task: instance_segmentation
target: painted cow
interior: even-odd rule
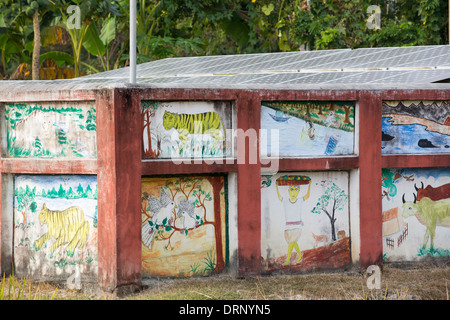
[[[418,188],[415,184],[414,186],[416,190],[417,194],[416,198],[419,202],[422,198],[427,197],[434,201],[450,198],[450,182],[449,184],[445,184],[438,187],[433,187],[429,184],[425,189],[422,181],[421,185],[422,184],[421,188]]]
[[[423,248],[425,249],[430,238],[430,249],[433,249],[436,226],[450,227],[450,198],[434,201],[428,197],[423,197],[419,202],[414,194],[414,202],[406,201],[403,194],[403,208],[402,217],[407,218],[414,215],[419,221],[426,226],[426,230],[424,238]]]

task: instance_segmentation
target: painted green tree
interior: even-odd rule
[[[41,155],[42,153],[42,145],[41,141],[37,135],[33,144],[34,148],[34,155],[37,156]]]
[[[96,113],[95,108],[91,108],[87,111],[86,128],[89,131],[95,131],[96,129]]]
[[[336,242],[336,236],[335,223],[337,219],[335,214],[339,211],[343,211],[348,200],[348,195],[338,186],[334,182],[326,190],[324,194],[319,198],[315,207],[311,211],[312,213],[321,214],[322,212],[326,214],[330,221],[331,227],[331,232],[332,240]]]
[[[36,212],[37,206],[37,204],[35,200],[36,194],[36,186],[32,189],[27,185],[25,189],[24,190],[21,186],[20,188],[16,188],[15,193],[16,198],[18,207],[17,208],[20,213],[21,213],[23,217],[22,226],[24,229],[26,226],[26,213],[28,212],[32,212],[32,213]]]

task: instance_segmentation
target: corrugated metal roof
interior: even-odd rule
[[[138,65],[136,70],[138,84],[182,83],[197,84],[207,83],[219,85],[224,84],[278,84],[331,83],[430,83],[450,78],[450,45],[441,46],[401,47],[348,49],[252,54],[217,56],[171,58],[154,61]],[[129,67],[91,75],[79,78],[78,80],[127,81],[129,76]]]
[[[232,55],[170,58],[144,63],[137,66],[137,84],[133,85],[129,84],[129,68],[127,67],[68,80],[38,81],[0,81],[0,93],[11,95],[13,92],[88,89],[92,90],[103,88],[139,86],[151,87],[242,88],[306,88],[312,86],[317,89],[318,87],[353,88],[422,87],[432,89],[428,84],[450,80],[450,45],[441,46],[399,47],[347,49]]]

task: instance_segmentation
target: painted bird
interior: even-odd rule
[[[185,199],[182,199],[178,205],[177,217],[184,217],[184,220],[183,225],[184,229],[191,229],[195,227],[196,225],[196,221],[194,211],[195,207],[194,204],[189,201]]]
[[[177,207],[175,203],[167,194],[163,188],[161,188],[160,200],[150,195],[148,202],[149,210],[153,215],[151,220],[147,221],[142,227],[142,240],[145,245],[150,249],[152,248],[153,239],[155,234],[155,229],[156,225],[171,224],[173,220],[173,215],[172,211]]]

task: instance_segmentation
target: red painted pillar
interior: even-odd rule
[[[237,101],[237,125],[238,129],[237,136],[237,188],[238,192],[237,196],[238,226],[238,267],[240,276],[260,274],[261,242],[261,218],[260,167],[258,143],[258,137],[260,125],[260,102],[252,92],[242,92]]]
[[[382,210],[381,187],[381,155],[382,109],[382,101],[379,95],[375,93],[361,90],[359,102],[359,155],[360,185],[360,264],[363,269],[373,264],[381,265],[383,252],[382,239]]]
[[[97,134],[98,156],[98,226],[99,230],[98,241],[99,260],[98,281],[101,288],[108,291],[125,292],[141,285],[141,226],[140,218],[141,160],[141,152],[139,135],[140,127],[140,118],[139,103],[137,95],[133,95],[133,90],[126,90],[116,89],[111,91],[102,91],[99,95],[97,102]]]

